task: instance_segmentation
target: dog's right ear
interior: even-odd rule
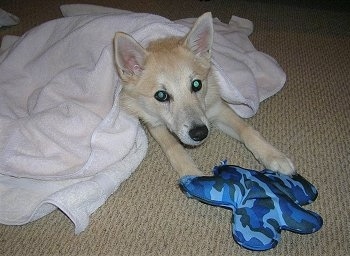
[[[146,56],[146,51],[137,41],[127,34],[121,32],[117,32],[114,39],[115,59],[119,74],[122,79],[126,79],[136,75],[136,76],[140,75],[144,68],[144,63]]]

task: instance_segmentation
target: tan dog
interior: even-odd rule
[[[213,26],[211,14],[206,13],[198,19],[189,33],[183,38],[173,37],[154,41],[145,49],[130,36],[124,33],[116,33],[115,40],[115,50],[117,69],[123,84],[121,95],[121,106],[128,112],[144,121],[151,134],[160,145],[174,168],[180,176],[187,175],[203,175],[183,148],[182,144],[196,146],[202,143],[209,135],[211,123],[226,133],[242,142],[266,168],[286,174],[293,174],[295,170],[293,164],[286,156],[264,140],[260,134],[238,117],[220,97],[217,83],[211,69],[211,48],[213,41]]]

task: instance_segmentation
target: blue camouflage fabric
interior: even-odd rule
[[[252,250],[267,250],[275,247],[281,238],[281,230],[287,230],[301,234],[307,234],[315,232],[322,227],[323,221],[321,217],[317,214],[301,207],[314,201],[317,196],[317,191],[315,187],[301,176],[297,174],[292,176],[285,175],[266,170],[259,172],[242,168],[237,166],[227,165],[225,161],[220,166],[216,166],[213,170],[214,176],[185,176],[180,179],[180,188],[189,196],[208,204],[233,209],[232,228],[233,238],[237,243],[246,248]]]

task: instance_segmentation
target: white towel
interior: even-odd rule
[[[147,148],[146,136],[138,121],[125,113],[119,107],[118,95],[121,89],[115,69],[112,42],[115,32],[122,31],[130,34],[143,45],[147,45],[151,40],[171,35],[182,36],[188,32],[196,18],[185,19],[173,22],[160,16],[145,14],[89,5],[67,5],[60,8],[66,17],[48,22],[29,31],[21,38],[5,37],[2,43],[0,59],[0,223],[12,225],[24,224],[44,216],[59,207],[74,223],[76,233],[83,231],[88,225],[89,217],[118,187],[137,167],[145,155]],[[253,27],[250,21],[233,16],[228,25],[214,19],[215,39],[213,49],[213,62],[214,70],[219,79],[222,96],[240,116],[249,117],[255,114],[261,101],[271,96],[283,87],[285,80],[285,75],[274,59],[256,50],[248,39]]]

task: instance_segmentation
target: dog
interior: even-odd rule
[[[180,177],[187,175],[204,175],[195,164],[184,148],[185,145],[192,146],[197,146],[203,143],[209,135],[212,126],[216,126],[227,134],[243,143],[251,151],[255,158],[267,168],[274,171],[289,175],[295,174],[295,167],[289,158],[266,141],[260,134],[237,115],[220,97],[218,84],[211,68],[211,50],[213,42],[213,23],[211,13],[205,13],[197,19],[190,31],[185,37],[169,37],[153,41],[145,48],[129,35],[122,32],[116,32],[114,39],[115,60],[117,71],[122,83],[122,89],[120,95],[120,102],[121,108],[143,121],[150,133],[159,144],[173,167]]]

